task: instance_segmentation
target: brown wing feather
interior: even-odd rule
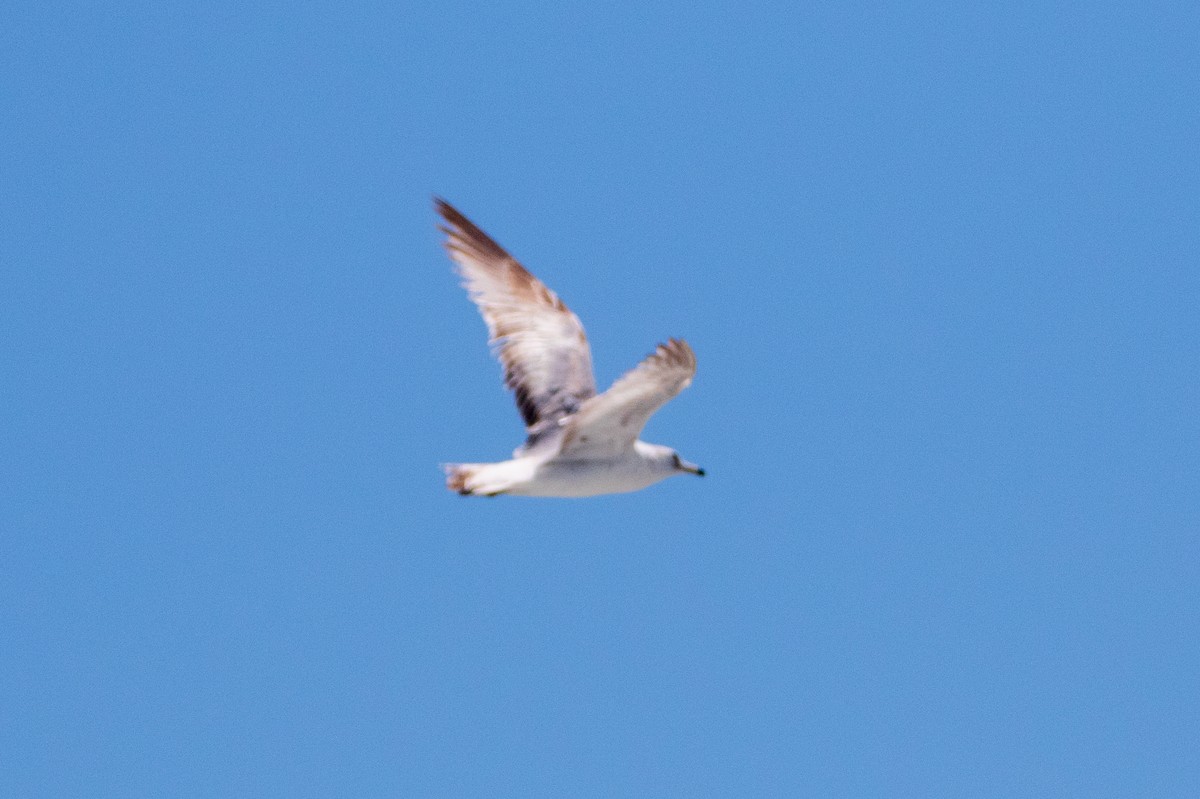
[[[581,322],[554,293],[460,212],[444,200],[435,198],[436,209],[446,224],[440,228],[447,236],[446,247],[469,293],[488,326],[490,341],[503,367],[505,385],[515,392],[516,403],[531,434],[575,411],[595,393],[590,351]]]
[[[587,401],[576,415],[567,422],[567,429],[560,450],[562,456],[614,457],[634,443],[650,416],[690,384],[696,369],[695,354],[685,340],[672,338],[665,344],[659,344],[655,351],[614,383],[606,392]]]

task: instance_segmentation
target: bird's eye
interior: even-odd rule
[[[673,454],[673,464],[675,469],[681,469],[682,467],[680,456],[677,454]]]

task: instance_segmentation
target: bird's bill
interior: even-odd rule
[[[695,464],[681,460],[679,468],[683,471],[702,477],[705,476],[705,470]]]

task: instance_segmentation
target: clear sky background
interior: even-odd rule
[[[1200,15],[1193,3],[480,4],[9,3],[0,14],[0,90],[0,794],[7,796],[973,796],[1198,797],[1200,781]],[[585,321],[603,387],[669,336],[686,337],[700,358],[695,384],[652,420],[644,434],[709,469],[635,494],[587,500],[464,499],[443,490],[440,461],[503,459],[522,438],[519,419],[435,231],[431,194],[449,198],[547,282]]]

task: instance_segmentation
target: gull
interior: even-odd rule
[[[505,385],[514,391],[517,405],[526,426],[527,438],[508,461],[446,464],[447,488],[463,495],[495,496],[502,494],[551,497],[581,497],[637,491],[676,474],[705,475],[704,469],[682,459],[674,449],[638,440],[649,417],[691,383],[696,367],[695,353],[683,339],[670,338],[603,393],[596,393],[588,341],[579,318],[546,286],[448,202],[435,197],[435,208],[446,224],[438,228],[448,236],[445,245],[470,296],[486,322],[493,350],[503,368]]]

